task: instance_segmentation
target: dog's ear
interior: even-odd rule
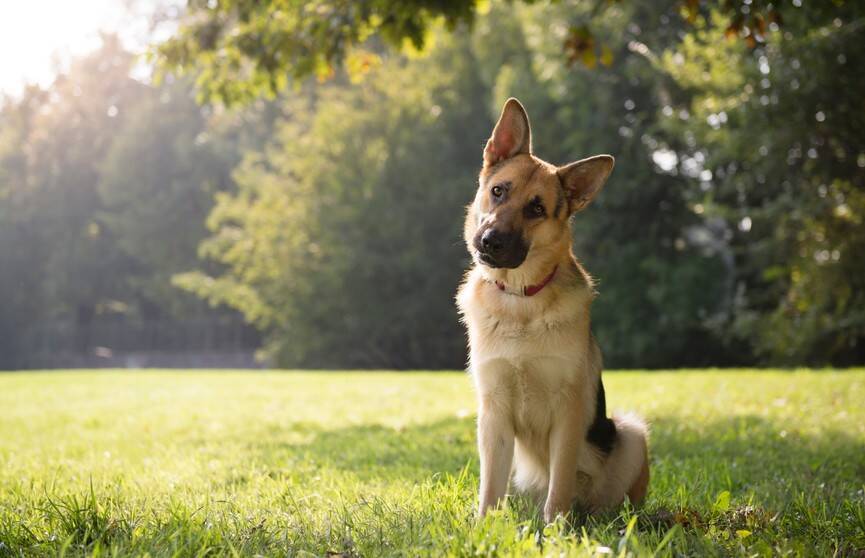
[[[531,134],[529,121],[526,111],[518,100],[513,97],[506,101],[500,117],[484,150],[484,166],[490,166],[502,160],[510,158],[518,154],[531,152]]]
[[[604,185],[613,169],[615,160],[611,155],[596,155],[558,168],[557,172],[562,182],[568,200],[570,213],[572,214],[582,209],[591,202]]]

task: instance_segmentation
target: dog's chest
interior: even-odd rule
[[[471,369],[480,398],[507,408],[518,431],[542,432],[549,425],[550,417],[566,403],[565,399],[581,385],[588,372],[591,355],[588,310],[592,296],[586,288],[576,288],[552,292],[553,298],[537,299],[504,296],[495,289],[476,281],[469,281],[458,300],[469,332]]]
[[[509,397],[513,423],[517,436],[521,438],[541,436],[548,432],[553,418],[573,388],[578,371],[573,363],[557,358],[535,358],[510,367],[510,378],[504,379],[509,385],[510,389],[502,390]]]
[[[584,376],[587,346],[571,328],[564,331],[546,330],[539,335],[530,329],[517,336],[505,335],[497,336],[481,350],[473,350],[471,367],[479,393],[482,397],[489,397],[508,410],[518,437],[530,437],[543,436],[548,431],[554,416],[572,397]]]
[[[572,368],[585,358],[588,339],[588,320],[583,318],[577,309],[569,315],[557,309],[518,318],[511,316],[492,313],[479,315],[469,323],[470,351],[471,361],[479,363],[494,359],[502,359],[509,362],[513,367],[529,374],[544,384],[557,381],[567,368]],[[556,365],[550,366],[549,361],[555,361]]]

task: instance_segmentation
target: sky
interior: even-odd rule
[[[150,17],[160,0],[0,0],[0,92],[17,96],[26,83],[38,83],[45,86],[51,83],[59,68],[66,68],[71,57],[85,53],[99,47],[99,30],[118,32],[127,48],[140,50],[146,43]]]

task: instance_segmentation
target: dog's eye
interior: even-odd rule
[[[497,198],[501,197],[504,191],[503,190],[502,186],[498,185],[495,185],[491,190],[492,195]]]
[[[538,200],[534,200],[528,204],[524,210],[527,217],[536,218],[543,217],[545,214],[545,209],[542,203]]]

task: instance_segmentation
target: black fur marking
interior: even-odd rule
[[[557,199],[555,208],[554,213],[555,217],[558,218],[561,210],[562,210],[565,204],[565,188],[561,176],[556,172],[556,176],[559,182],[559,188],[557,191]]]
[[[611,452],[615,443],[617,434],[614,422],[606,416],[606,409],[605,392],[602,380],[599,376],[596,394],[596,407],[594,419],[587,433],[587,440],[607,455]]]
[[[535,196],[523,209],[523,214],[525,218],[529,219],[546,217],[546,210],[539,196]],[[536,207],[540,207],[540,213],[536,213]]]
[[[564,206],[565,198],[563,190],[559,189],[557,192],[557,197],[556,204],[554,212],[555,217],[559,218],[558,217]]]

